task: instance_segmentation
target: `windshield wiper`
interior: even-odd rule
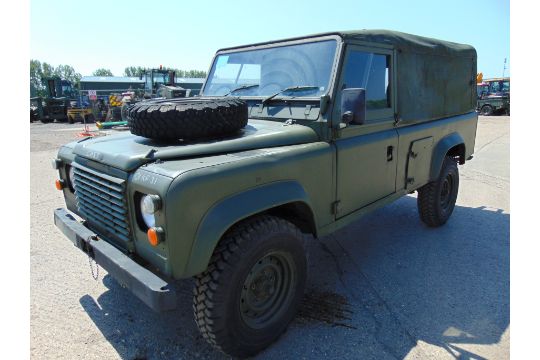
[[[240,90],[247,89],[260,86],[257,84],[252,84],[250,85],[243,85],[233,89],[224,95],[222,96],[227,96],[235,92]]]
[[[310,90],[319,89],[319,87],[317,86],[291,86],[293,87],[288,87],[277,92],[263,99],[261,104],[263,105],[267,102],[279,95],[285,92],[295,92],[299,91]]]

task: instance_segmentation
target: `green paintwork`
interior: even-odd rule
[[[510,100],[509,96],[494,96],[492,97],[488,97],[483,99],[479,99],[477,104],[477,108],[481,113],[483,106],[488,105],[493,108],[493,112],[502,111],[509,115],[510,109]]]
[[[492,108],[493,114],[505,112],[508,116],[510,112],[510,77],[505,77],[503,78],[498,78],[484,79],[482,83],[477,84],[477,92],[478,98],[477,105],[477,109],[481,114],[483,111],[482,107],[489,106]]]
[[[282,216],[316,236],[326,235],[424,185],[438,176],[444,158],[449,153],[460,158],[461,164],[473,154],[477,126],[475,77],[476,71],[476,53],[473,47],[400,33],[377,30],[322,34],[291,40],[295,42],[337,39],[338,45],[328,92],[319,98],[292,98],[270,102],[261,107],[261,97],[242,97],[248,104],[249,124],[240,134],[229,138],[204,142],[166,144],[128,134],[121,134],[71,143],[61,148],[57,157],[66,165],[74,161],[97,171],[128,181],[128,207],[133,239],[123,246],[158,268],[163,274],[176,278],[188,277],[204,271],[219,240],[228,229],[242,219],[265,211]],[[349,53],[354,50],[386,55],[389,59],[390,79],[389,107],[367,111],[365,125],[344,124],[341,120],[340,97],[344,85],[343,70]],[[156,215],[156,225],[164,229],[164,241],[156,247],[150,246],[137,220],[137,196],[142,193],[160,195],[163,207]],[[77,213],[75,198],[69,189],[63,189],[68,209]],[[277,45],[273,42],[253,45],[250,49]],[[66,169],[60,166],[60,177],[66,178]],[[217,52],[235,52],[234,47]]]
[[[301,202],[311,209],[309,199],[302,185],[295,181],[278,181],[272,183],[254,187],[250,189],[231,196],[218,203],[210,208],[202,220],[195,237],[200,240],[196,242],[191,250],[191,254],[187,265],[186,272],[193,273],[198,273],[204,270],[204,264],[208,263],[210,254],[208,253],[207,248],[215,246],[214,238],[220,239],[223,235],[225,230],[229,228],[239,220],[250,216],[271,208],[293,202]]]
[[[317,134],[309,128],[301,126],[285,126],[279,123],[257,120],[253,120],[239,135],[226,139],[199,143],[173,144],[160,142],[126,133],[99,138],[92,141],[86,141],[75,145],[74,152],[78,155],[89,158],[93,158],[102,163],[128,171],[134,170],[143,164],[155,161],[157,159],[163,160],[185,158],[196,156],[236,152],[267,147],[312,142],[318,139]],[[119,153],[116,151],[120,146],[123,150]]]

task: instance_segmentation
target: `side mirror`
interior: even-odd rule
[[[352,123],[353,124],[361,125],[365,123],[366,115],[366,98],[365,100],[366,90],[363,88],[348,88],[342,90],[341,99],[341,121],[346,124]]]

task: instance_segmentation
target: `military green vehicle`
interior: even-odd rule
[[[34,97],[30,98],[31,108],[30,122],[37,120],[39,120],[43,123],[48,123],[55,120],[62,121],[68,120],[67,112],[70,104],[70,98],[75,94],[71,83],[67,80],[63,80],[58,77],[53,77],[45,79],[47,90],[47,95],[45,98],[39,97]]]
[[[477,85],[477,95],[478,93],[477,109],[482,115],[487,116],[498,114],[503,114],[510,115],[510,78],[494,78],[482,80],[484,81]]]
[[[144,75],[144,98],[176,98],[189,96],[189,91],[181,87],[175,85],[175,81],[176,75],[175,71],[162,69],[160,66],[160,69],[151,69],[146,71]]]
[[[160,65],[160,69],[150,69],[145,71],[144,76],[144,90],[143,99],[165,99],[182,98],[190,95],[191,90],[180,87],[175,85],[176,74],[175,71],[169,70],[164,70]],[[100,123],[99,128],[104,128],[121,125],[122,126],[127,125],[127,112],[131,106],[141,100],[131,97],[130,101],[126,102],[119,109],[113,108],[113,117],[112,121]],[[143,74],[141,74],[139,79],[143,80]]]
[[[304,294],[307,261],[304,241],[330,234],[368,213],[417,190],[419,218],[429,227],[445,225],[454,210],[459,184],[458,165],[472,158],[478,117],[476,111],[476,50],[470,46],[385,30],[364,30],[321,34],[223,49],[216,53],[200,97],[141,102],[129,109],[130,133],[80,140],[61,147],[53,164],[59,172],[57,187],[62,190],[68,209],[55,209],[54,221],[63,234],[154,311],[165,311],[176,307],[174,280],[195,277],[193,304],[195,320],[204,338],[223,352],[235,356],[254,355],[277,339],[294,317]]]

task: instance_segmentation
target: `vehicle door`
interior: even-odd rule
[[[337,178],[336,185],[337,205],[336,218],[342,217],[396,192],[396,179],[398,136],[394,126],[394,113],[395,95],[393,90],[395,81],[393,49],[387,48],[375,48],[356,45],[347,45],[332,116],[334,124],[338,129],[334,140],[337,154]],[[366,120],[364,124],[339,124],[341,120],[341,90],[348,88],[366,88]]]

